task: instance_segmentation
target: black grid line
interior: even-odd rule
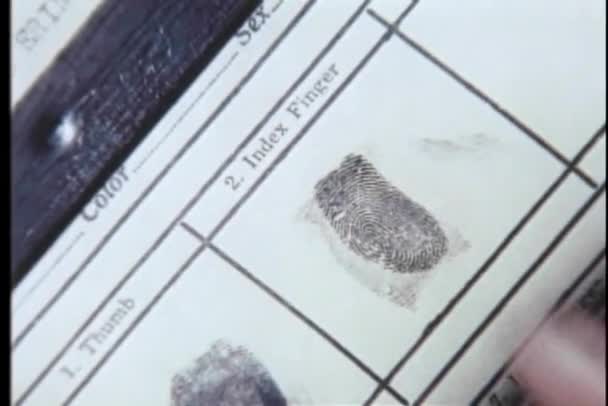
[[[566,157],[553,146],[507,110],[492,99],[478,88],[455,71],[411,38],[392,25],[382,17],[370,9],[368,12],[370,16],[381,24],[393,30],[399,38],[446,74],[484,102],[500,115],[526,135],[548,153],[563,164],[569,166],[570,162]],[[576,166],[572,171],[588,185],[594,189],[599,185],[587,174]]]
[[[578,165],[584,157],[597,143],[605,134],[606,128],[606,124],[604,123],[595,131],[591,139],[585,144],[577,155],[573,158],[573,162]]]
[[[310,9],[317,0],[309,0],[302,7],[281,33],[227,96],[218,106],[207,119],[188,140],[171,160],[160,172],[104,236],[73,274],[68,278],[60,288],[32,319],[11,345],[11,350],[15,349],[29,333],[33,328],[46,314],[78,278],[122,226],[176,164],[224,110],[241,90],[259,70],[276,49]]]
[[[210,240],[202,235],[202,233],[201,233],[188,223],[184,221],[180,221],[179,225],[189,234],[195,238],[198,242],[204,245],[208,245]]]
[[[222,229],[246,201],[258,188],[261,184],[268,176],[286,156],[291,149],[299,142],[312,126],[325,111],[336,99],[377,52],[380,48],[391,36],[391,30],[387,31],[366,54],[323,105],[319,109],[285,148],[281,152],[269,166],[258,178],[213,230],[206,239],[200,235],[206,243],[196,255],[197,256],[202,252],[205,247],[209,247],[212,240]],[[104,356],[100,362],[90,371],[85,379],[88,383],[107,360],[116,350],[120,344],[117,342]],[[162,294],[155,300],[146,307],[146,314],[152,308],[170,287],[170,286],[177,281],[185,269],[180,268],[179,275],[171,278],[169,283],[163,287]],[[388,385],[385,389],[406,406],[409,402]],[[68,400],[64,404],[70,403],[85,386],[81,384],[69,395]],[[122,335],[119,340],[121,343],[136,325],[140,322],[142,318],[138,318]],[[400,21],[406,17],[413,8],[417,2],[413,1],[399,17],[396,21]],[[181,226],[192,234],[195,229]],[[379,376],[375,381],[380,382]],[[180,218],[186,214],[181,213]]]
[[[607,185],[604,182],[600,187],[596,188],[592,194],[568,222],[553,239],[534,262],[495,306],[488,315],[469,336],[463,345],[456,352],[419,396],[413,404],[417,405],[422,404],[439,384],[447,374],[505,307],[530,278],[534,275],[537,270],[567,236],[594,204],[604,193]]]
[[[284,0],[277,0],[277,2],[271,7],[271,11],[272,13],[276,12],[277,9],[283,4]]]
[[[605,257],[606,251],[604,247],[580,273],[567,289],[566,288],[551,307],[547,314],[538,326],[527,337],[517,348],[524,348],[530,340],[560,309],[565,302],[569,300],[574,293],[594,270]],[[471,403],[473,405],[478,405],[510,367],[515,359],[515,354],[520,353],[517,349],[512,356],[497,370],[488,381],[475,396]]]
[[[605,128],[604,123],[592,136],[576,155],[569,165],[541,196],[521,219],[492,253],[479,269],[450,300],[448,303],[426,327],[415,342],[408,349],[404,355],[388,373],[380,386],[372,393],[364,405],[371,405],[373,401],[377,398],[385,386],[389,385],[392,380],[403,367],[423,345],[438,327],[454,309],[457,305],[502,254],[517,236],[539,211],[555,192],[565,181],[571,173],[573,169],[585,156],[601,137]]]
[[[394,29],[400,25],[403,21],[413,10],[417,5],[419,1],[420,0],[412,0],[408,6],[405,9],[397,18],[393,24],[392,23],[390,27],[387,27],[387,29],[390,33],[391,37]]]

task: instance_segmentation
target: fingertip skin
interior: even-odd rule
[[[597,406],[606,404],[605,335],[604,327],[596,322],[585,317],[568,315],[564,318],[558,318],[548,323],[546,327],[542,328],[519,353],[512,367],[512,373],[535,401],[544,406],[561,405]]]

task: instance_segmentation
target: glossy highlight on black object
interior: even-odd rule
[[[286,406],[287,403],[279,388],[268,371],[248,350],[241,346],[233,346],[224,340],[217,340],[208,351],[195,361],[193,366],[174,376],[171,387],[171,406]]]

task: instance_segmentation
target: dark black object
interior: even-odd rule
[[[116,169],[189,84],[194,80],[252,12],[259,1],[235,0],[108,0],[101,5],[74,39],[61,53],[52,65],[38,80],[16,107],[12,116],[11,147],[12,190],[11,237],[11,273],[14,287],[70,221]]]

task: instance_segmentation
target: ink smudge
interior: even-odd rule
[[[430,270],[437,266],[441,261],[469,248],[469,243],[464,240],[456,230],[440,223],[423,207],[408,197],[384,178],[369,161],[359,154],[350,154],[344,158],[338,167],[327,174],[315,185],[313,202],[309,204],[303,216],[311,222],[319,225],[334,255],[356,279],[374,292],[398,305],[414,309],[419,286]]]
[[[483,156],[489,152],[498,144],[498,140],[481,132],[449,139],[439,138],[422,138],[417,140],[418,148],[423,152],[428,153],[442,158],[457,157],[465,153],[469,158],[473,155]]]
[[[246,349],[240,346],[235,347],[223,340],[217,340],[208,351],[195,361],[193,365],[173,377],[171,388],[171,406],[179,406],[284,406],[288,403],[266,368]]]

